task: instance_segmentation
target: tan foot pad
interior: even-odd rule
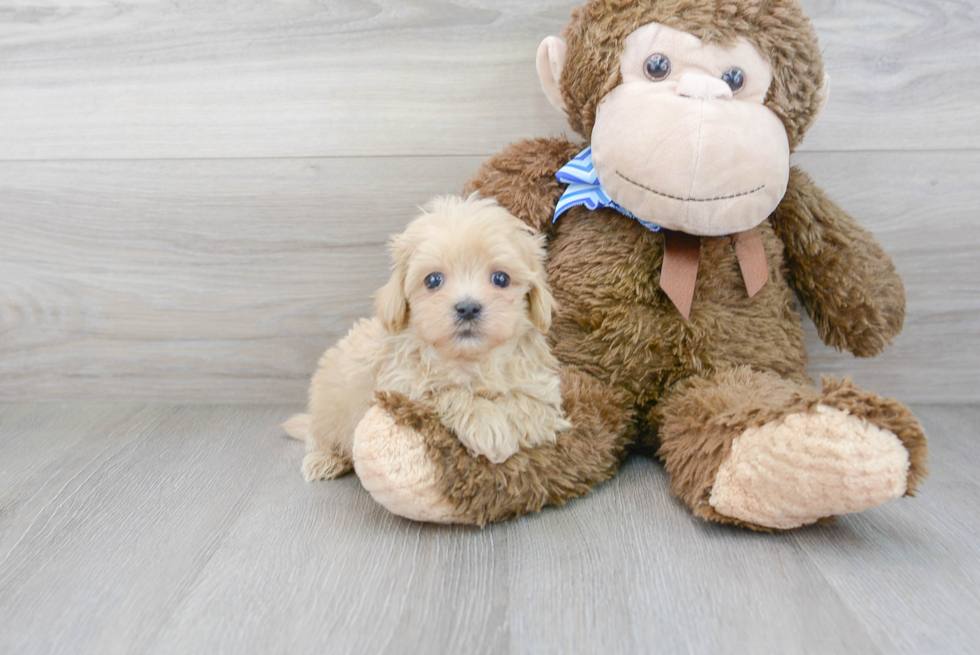
[[[353,454],[355,471],[363,486],[377,502],[393,513],[413,520],[446,523],[453,522],[453,508],[440,493],[437,482],[439,472],[426,454],[423,436],[411,429],[398,426],[387,412],[377,407],[372,407],[356,427]]]
[[[721,514],[746,522],[777,529],[790,529],[814,523],[821,518],[866,510],[905,495],[909,465],[908,452],[895,434],[872,425],[865,420],[834,408],[818,405],[813,412],[792,414],[757,428],[750,428],[733,442],[731,454],[719,469],[709,501],[712,507]]]

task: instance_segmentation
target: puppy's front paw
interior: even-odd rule
[[[464,421],[462,425],[453,426],[454,431],[462,444],[475,455],[482,455],[494,464],[501,464],[519,451],[519,437],[514,433],[506,416],[501,411],[476,411]]]
[[[302,472],[306,482],[311,482],[339,477],[351,471],[354,465],[350,458],[330,452],[318,451],[311,451],[305,455],[302,464]]]

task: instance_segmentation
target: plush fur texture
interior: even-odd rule
[[[783,245],[788,268],[792,271],[791,283],[817,327],[823,341],[840,350],[847,350],[860,357],[871,357],[881,353],[902,330],[905,316],[905,290],[892,261],[870,234],[847,216],[799,168],[792,168],[788,193],[772,218],[771,224]]]
[[[563,190],[554,173],[588,145],[599,101],[620,83],[619,63],[624,39],[639,26],[655,21],[722,45],[744,36],[773,67],[773,81],[765,103],[784,123],[791,146],[796,147],[826,99],[822,63],[813,30],[794,0],[591,0],[576,11],[565,35],[569,48],[560,84],[571,127],[588,140],[534,139],[512,145],[485,163],[464,189],[494,199],[547,239],[547,275],[561,309],[548,336],[561,365],[564,403],[573,427],[560,434],[556,443],[522,451],[499,467],[469,455],[423,406],[392,394],[378,404],[393,422],[422,436],[431,466],[415,483],[381,483],[388,497],[406,497],[424,487],[455,507],[452,520],[478,524],[513,517],[582,494],[613,474],[628,445],[658,453],[671,476],[670,489],[699,517],[767,532],[830,519],[821,512],[853,511],[904,492],[911,495],[926,474],[927,445],[921,426],[905,406],[845,382],[825,380],[822,392],[812,388],[797,298],[814,319],[825,342],[863,357],[877,354],[901,330],[905,308],[904,288],[890,259],[872,237],[796,168],[791,172],[788,190],[778,208],[758,227],[769,265],[769,281],[755,297],[749,299],[730,237],[702,237],[700,269],[689,321],[680,314],[659,287],[665,237],[610,209],[573,208],[555,224],[551,218]],[[760,479],[761,463],[794,451],[786,469]],[[809,458],[790,447],[796,434],[822,448],[820,459]],[[813,502],[795,486],[794,465],[815,481]],[[862,467],[862,458],[881,459]]]
[[[470,451],[500,464],[520,449],[555,441],[557,432],[570,426],[562,412],[557,364],[542,333],[549,328],[554,301],[545,280],[541,239],[492,200],[447,198],[435,202],[391,244],[394,265],[391,280],[377,293],[378,318],[359,321],[349,335],[324,355],[310,385],[310,414],[292,418],[283,427],[309,444],[302,468],[307,481],[338,476],[350,470],[355,428],[372,404],[376,390],[396,392],[427,405]],[[461,318],[465,306],[479,313],[467,320]],[[504,276],[504,283],[494,282],[495,276]],[[437,275],[438,285],[429,283]]]
[[[835,205],[800,171],[793,169],[790,190],[774,214],[760,228],[770,266],[770,281],[754,299],[747,298],[730,238],[703,238],[695,308],[687,322],[675,311],[658,286],[664,238],[611,210],[573,209],[554,226],[549,217],[563,189],[545,176],[534,178],[520,170],[535,171],[563,165],[562,159],[584,147],[561,138],[517,143],[486,163],[465,189],[495,196],[531,225],[544,229],[549,236],[549,280],[563,310],[550,335],[558,358],[630,393],[637,415],[637,444],[658,450],[672,475],[671,489],[701,517],[763,530],[774,529],[719,515],[706,501],[721,462],[728,456],[731,441],[747,428],[722,432],[700,429],[711,416],[725,417],[743,411],[757,419],[778,420],[795,407],[813,408],[819,397],[810,387],[802,326],[793,293],[795,289],[827,342],[865,356],[877,353],[900,331],[904,314],[904,288],[891,261],[871,236]],[[914,490],[924,474],[927,446],[921,427],[904,405],[846,384],[863,401],[842,407],[897,435],[910,451],[909,490]],[[765,391],[745,380],[705,411],[686,406],[676,412],[693,427],[665,446],[663,422],[672,404],[663,401],[714,373],[732,374],[739,369],[767,374]],[[781,409],[771,412],[764,409],[771,401]]]

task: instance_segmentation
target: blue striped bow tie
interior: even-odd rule
[[[566,191],[559,200],[554,214],[553,223],[557,222],[560,216],[575,206],[583,205],[591,211],[605,207],[609,207],[639,222],[650,231],[659,232],[662,228],[654,224],[644,221],[614,201],[600,183],[593,162],[591,145],[557,172],[556,177],[560,183],[569,185]]]

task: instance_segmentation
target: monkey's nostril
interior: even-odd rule
[[[482,310],[482,306],[480,303],[473,301],[464,301],[457,304],[455,307],[458,319],[465,321],[472,321],[479,317]]]

